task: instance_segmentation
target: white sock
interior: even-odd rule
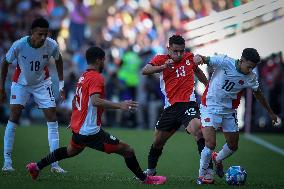
[[[59,138],[58,127],[58,123],[57,121],[55,122],[47,122],[48,130],[48,139],[50,150],[50,152],[52,152],[57,149],[59,148]],[[52,162],[52,166],[58,166],[58,162],[54,162],[53,164]]]
[[[205,146],[201,153],[200,164],[199,173],[199,177],[204,177],[208,168],[210,160],[211,160],[211,155],[213,151],[213,150],[210,149],[206,146]]]
[[[12,165],[12,160],[11,156],[13,148],[15,134],[15,130],[17,126],[17,124],[13,122],[9,121],[8,122],[5,130],[4,139],[4,164],[8,164]]]
[[[230,149],[229,148],[227,144],[228,143],[225,143],[222,149],[222,150],[219,151],[217,156],[216,159],[217,162],[220,162],[233,154],[235,151],[234,151]]]

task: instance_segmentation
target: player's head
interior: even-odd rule
[[[105,54],[104,50],[99,47],[93,46],[89,48],[88,48],[86,52],[86,56],[87,64],[89,65],[93,65],[97,67],[99,72],[101,73],[103,70],[104,66]]]
[[[40,17],[33,20],[31,27],[31,40],[33,44],[33,45],[38,46],[42,46],[45,41],[48,34],[49,25],[48,21],[44,18],[42,17]]]
[[[245,74],[248,74],[252,72],[252,71],[260,61],[260,57],[259,54],[256,49],[252,48],[247,48],[243,50],[242,55],[240,61],[240,71]]]
[[[168,53],[173,60],[175,62],[179,62],[182,58],[185,51],[185,42],[184,38],[180,35],[174,35],[169,38],[169,46],[167,47],[168,49]]]

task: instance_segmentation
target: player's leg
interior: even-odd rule
[[[205,146],[205,140],[202,134],[201,128],[200,111],[197,103],[192,101],[191,102],[185,103],[184,104],[183,110],[181,116],[181,120],[184,126],[185,124],[187,133],[189,133],[195,138],[197,145],[197,147],[199,154],[200,155]],[[215,178],[214,177],[213,164],[211,159],[206,174],[206,178],[211,179]]]
[[[120,155],[124,158],[126,165],[133,174],[142,182],[146,184],[164,184],[166,180],[166,178],[162,176],[148,176],[144,174],[138,162],[135,154],[134,151],[128,144],[121,141],[120,140],[101,129],[100,130],[100,131],[96,134],[87,138],[85,141],[87,146],[94,149],[110,154],[111,153],[115,153]]]
[[[162,153],[163,149],[164,146],[169,138],[174,134],[176,130],[180,127],[181,123],[177,121],[177,113],[181,111],[180,110],[177,103],[164,110],[159,120],[156,125],[155,130],[154,140],[150,148],[148,155],[148,167],[146,171],[143,172],[147,174],[148,175],[155,175],[156,173],[156,168],[158,160]]]
[[[200,156],[201,154],[201,153],[205,146],[205,140],[202,134],[201,127],[201,123],[200,119],[196,118],[195,118],[191,120],[186,128],[187,133],[191,134],[195,139],[197,144],[197,148],[199,153]],[[214,179],[214,176],[213,163],[211,159],[207,171],[206,178]]]
[[[238,130],[239,131],[235,114],[234,114],[231,116],[225,117],[223,120],[222,130],[226,140],[226,144],[224,144],[223,148],[218,153],[214,152],[212,153],[212,157],[214,161],[217,175],[220,177],[223,177],[224,175],[222,161],[230,156],[236,151],[238,147],[239,134]]]
[[[39,85],[35,86],[31,89],[31,91],[34,97],[35,102],[37,103],[39,108],[43,111],[45,118],[47,122],[48,132],[48,140],[50,151],[51,152],[59,148],[59,138],[58,125],[56,113],[56,107],[55,100],[52,89],[51,82],[48,80],[45,81]],[[53,172],[60,173],[65,173],[65,172],[58,164],[58,162],[54,162],[52,165],[51,171]]]
[[[57,162],[63,159],[69,158],[77,155],[83,151],[84,150],[84,146],[75,145],[71,142],[68,146],[69,147],[62,147],[57,149],[49,154],[38,162],[37,163],[33,162],[29,163],[26,167],[31,176],[33,180],[36,180],[38,178],[40,170],[41,170],[47,166],[55,162]]]
[[[158,130],[158,128],[156,128],[155,133],[154,140],[150,148],[150,150],[148,156],[148,167],[146,171],[144,172],[148,175],[155,175],[156,173],[156,167],[160,156],[161,156],[163,149],[164,146],[169,138],[175,133],[176,129],[171,130],[173,131],[168,131]]]
[[[197,181],[198,184],[211,184],[215,181],[212,179],[206,179],[206,176],[211,159],[211,155],[216,145],[216,132],[214,127],[212,126],[207,126],[201,129],[205,140],[205,146],[202,151],[201,154],[200,160],[199,177]]]
[[[18,126],[20,117],[23,107],[22,105],[16,105],[12,104],[11,106],[10,104],[10,114],[8,122],[6,126],[4,137],[4,164],[2,170],[3,171],[14,171],[13,167],[12,166],[12,154],[14,142],[15,134],[16,127]]]
[[[226,141],[226,145],[225,143],[221,151],[219,151],[217,156],[216,157],[216,161],[219,162],[220,162],[225,159],[232,155],[238,148],[239,132],[224,132],[224,134]]]
[[[18,84],[13,82],[11,87],[10,104],[10,111],[9,120],[6,127],[4,137],[4,164],[2,170],[3,171],[14,171],[13,167],[12,166],[12,154],[15,135],[15,130],[18,124],[19,124],[19,120],[23,109],[27,102],[30,97],[30,95],[27,90],[27,87]]]

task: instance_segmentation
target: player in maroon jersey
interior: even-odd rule
[[[77,155],[83,151],[87,147],[107,153],[115,153],[124,157],[126,165],[142,183],[149,184],[164,184],[166,181],[166,177],[162,176],[149,176],[143,173],[137,160],[133,149],[128,144],[123,142],[117,138],[104,131],[101,127],[101,118],[104,108],[116,109],[120,109],[128,111],[135,110],[138,106],[137,102],[130,100],[116,103],[104,99],[105,96],[104,91],[104,79],[101,73],[104,67],[105,53],[100,47],[91,47],[86,52],[86,57],[88,65],[88,69],[82,74],[77,84],[75,96],[73,100],[73,108],[70,126],[73,133],[72,138],[68,147],[63,147],[56,150],[48,155],[37,163],[29,163],[27,166],[28,171],[34,180],[38,179],[39,172],[45,167],[53,162],[72,157]]]
[[[196,139],[199,153],[201,152],[205,145],[205,141],[200,130],[200,116],[199,107],[196,101],[194,90],[194,75],[205,85],[207,85],[208,81],[202,70],[195,65],[193,61],[193,54],[189,52],[185,52],[185,41],[183,37],[179,35],[174,35],[169,38],[168,54],[156,55],[143,69],[142,73],[145,75],[159,73],[160,79],[160,88],[164,96],[164,110],[159,120],[156,125],[155,136],[153,144],[151,146],[148,157],[148,169],[144,172],[148,175],[155,175],[157,163],[159,158],[162,153],[163,148],[168,139],[178,130],[181,125],[184,125],[187,129]],[[213,170],[211,169],[208,173],[208,177],[213,177]],[[212,169],[212,162],[211,167]]]

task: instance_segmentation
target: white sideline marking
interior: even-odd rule
[[[270,150],[275,152],[283,156],[284,156],[284,149],[278,147],[258,137],[254,136],[250,134],[246,134],[243,136],[249,140],[250,140],[256,143],[269,149]]]

